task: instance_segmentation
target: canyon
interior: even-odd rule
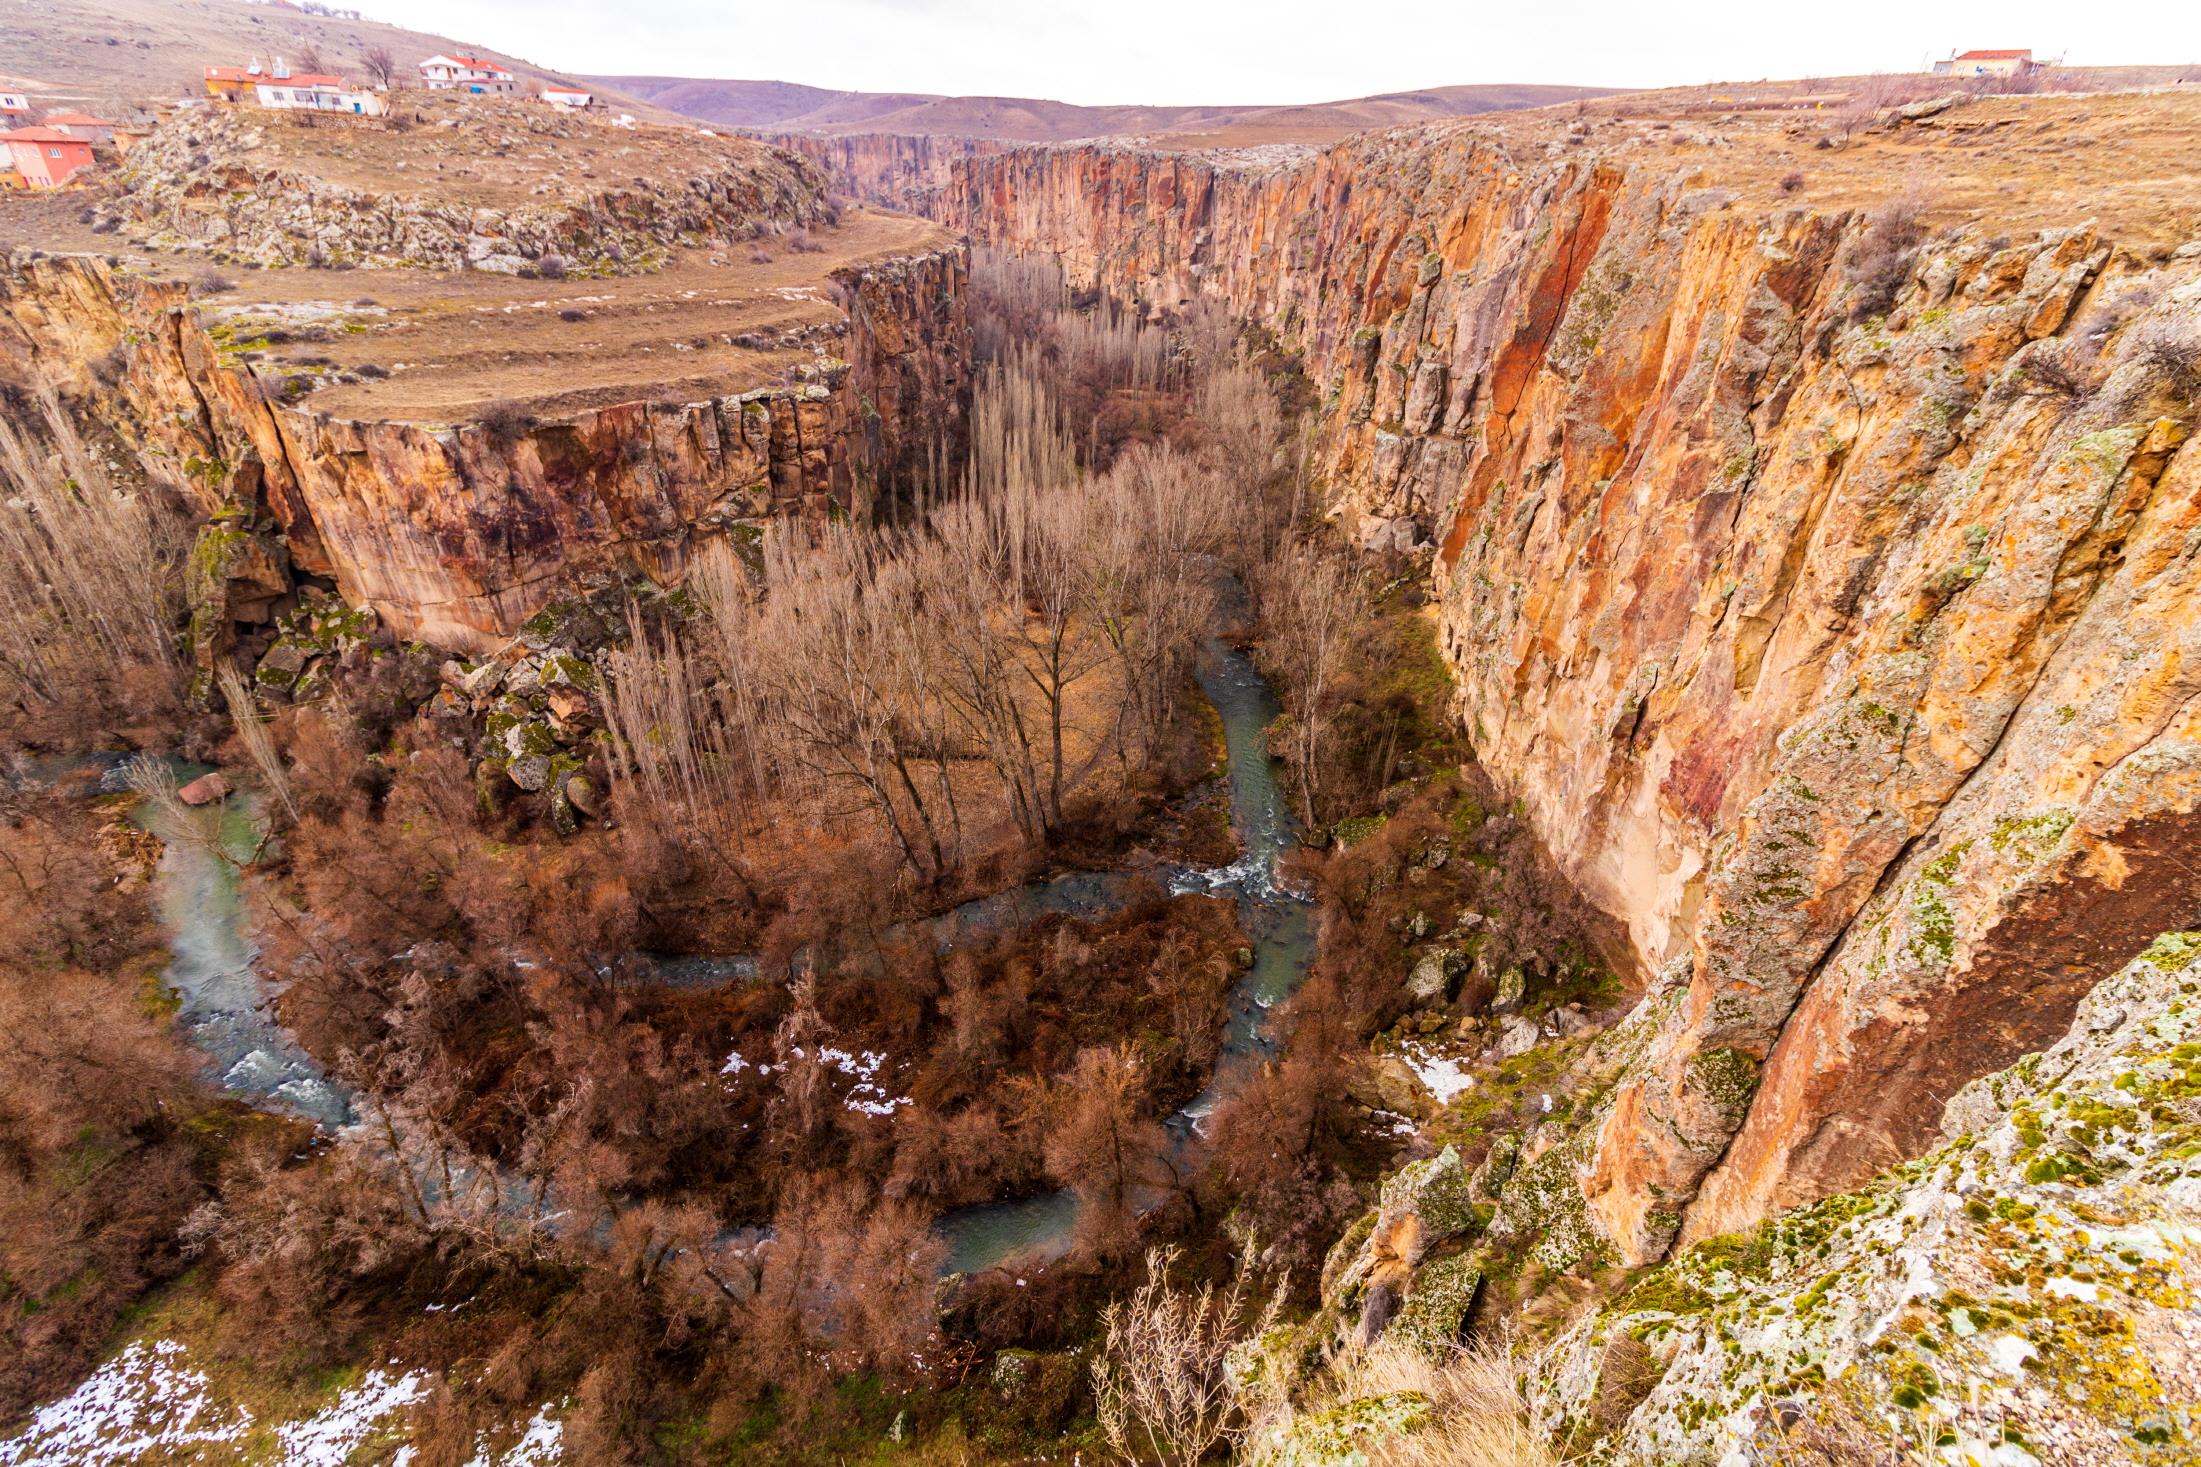
[[[807,149],[847,188],[927,210],[985,246],[1059,256],[1077,281],[1162,314],[1212,299],[1297,354],[1319,404],[1313,460],[1344,528],[1370,547],[1433,543],[1445,649],[1478,758],[1519,799],[1569,875],[1624,927],[1659,1018],[1644,1054],[1577,1138],[1545,1138],[1568,1200],[1533,1226],[1573,1239],[1566,1251],[1635,1264],[1850,1186],[1927,1145],[1956,1089],[2055,1039],[2092,985],[2201,903],[2191,864],[2197,773],[2195,399],[2201,256],[2191,217],[2156,207],[2184,175],[2168,144],[2194,127],[2193,102],[2156,93],[2114,104],[2167,143],[2149,157],[2101,157],[2049,188],[2042,161],[1978,146],[2023,127],[2073,125],[2101,99],[1959,100],[1897,116],[1825,157],[1791,121],[1659,124],[1590,114],[1371,135],[1292,160],[1158,154],[1116,145],[981,150],[905,138],[824,140]],[[1923,161],[1955,168],[1926,199],[1899,200],[1899,180]],[[1793,196],[1767,176],[1791,160],[1813,174]]]
[[[1235,151],[856,131],[716,140],[680,179],[531,183],[495,209],[412,207],[405,182],[325,157],[310,188],[232,135],[218,184],[194,179],[197,137],[167,122],[129,190],[0,268],[0,383],[24,424],[64,414],[224,524],[215,622],[313,579],[433,650],[486,659],[580,590],[625,576],[673,591],[713,540],[752,546],[773,522],[886,522],[948,481],[971,433],[973,252],[1060,262],[1075,293],[1172,326],[1220,312],[1308,414],[1304,472],[1340,539],[1422,576],[1455,721],[1481,769],[1570,886],[1607,918],[1627,1016],[1570,1053],[1563,1092],[1467,1168],[1452,1147],[1407,1161],[1329,1258],[1302,1355],[1461,1331],[1501,1270],[1582,1304],[1538,1360],[1531,1405],[1556,1440],[1608,1410],[1610,1362],[1655,1338],[1663,1373],[1596,1437],[1601,1461],[1712,1460],[1761,1423],[1801,1336],[1771,1319],[1820,1272],[1792,1243],[1863,1277],[1808,1349],[1900,1395],[1920,1359],[1867,1350],[1925,1273],[1992,1274],[1993,1217],[2056,1227],[2189,1227],[2191,1178],[2142,1171],[2185,1135],[2187,999],[2201,878],[2201,372],[2201,96],[2171,90],[1945,97],[1883,110],[1719,109],[1623,98]],[[2022,1409],[2113,1461],[2117,1400],[2024,1387]],[[2164,1139],[2086,1161],[2129,1060]],[[2156,1396],[2181,1389],[2157,1313],[2133,1309]],[[1723,1273],[1745,1238],[1780,1243],[1781,1263],[1738,1293]],[[1252,1460],[1327,1461],[1285,1433],[1254,1438]],[[184,277],[178,255],[247,269],[244,286]],[[1982,1454],[1998,1448],[1976,1401],[1955,1422]],[[2098,1185],[2106,1223],[2058,1186]],[[1672,1347],[1685,1315],[1719,1325]]]
[[[580,572],[632,571],[676,584],[694,536],[783,516],[869,515],[957,448],[968,375],[964,248],[943,231],[872,215],[829,227],[822,177],[793,158],[736,140],[705,149],[685,184],[616,195],[570,187],[566,206],[452,207],[444,186],[374,171],[365,146],[329,141],[331,130],[183,119],[148,140],[114,218],[77,232],[101,252],[14,248],[0,279],[0,357],[21,400],[58,395],[211,514],[228,508],[267,520],[289,563],[375,610],[397,633],[461,652],[497,647]],[[216,198],[198,184],[182,153],[226,140],[240,190]],[[180,277],[172,251],[187,240],[195,253],[249,266],[244,285]],[[762,245],[725,243],[816,228],[818,243],[776,263]],[[533,175],[508,169],[494,184],[518,199],[540,197]],[[486,132],[500,115],[476,105],[447,120]],[[621,130],[558,120],[556,127],[628,146]],[[301,137],[318,152],[283,155],[281,145]],[[140,234],[151,241],[122,255],[111,247]]]
[[[1662,123],[1575,110],[1363,136],[1282,157],[861,136],[796,143],[841,191],[921,212],[983,247],[1059,256],[1075,281],[1164,315],[1214,300],[1294,353],[1317,400],[1313,461],[1339,522],[1366,547],[1433,545],[1443,644],[1478,758],[1519,800],[1569,876],[1619,923],[1665,1017],[1643,1062],[1564,1156],[1596,1252],[1634,1263],[1852,1184],[1925,1142],[1949,1093],[2054,1037],[2089,986],[2201,900],[2201,884],[2177,855],[2195,812],[2195,456],[2191,329],[2201,302],[2201,247],[2142,204],[2162,187],[2151,160],[2102,157],[2063,190],[2085,194],[2095,221],[2063,219],[2044,191],[1997,212],[1997,172],[2033,167],[1975,144],[2075,101],[2002,98],[1949,107],[1814,154],[1787,121]],[[960,244],[837,272],[847,337],[819,381],[686,402],[624,402],[517,429],[350,419],[275,400],[206,331],[185,287],[83,255],[15,258],[0,285],[0,331],[61,392],[99,401],[122,437],[219,505],[264,504],[292,560],[411,636],[467,652],[496,646],[578,570],[615,565],[676,583],[693,535],[769,516],[867,509],[913,482],[954,422],[967,374]],[[1903,162],[1959,150],[1978,176],[1951,178],[1910,239],[1879,238]],[[2158,94],[2122,104],[2164,140],[2193,128],[2193,102]],[[1786,147],[1819,171],[1793,198],[1762,176]],[[126,357],[112,390],[93,393],[92,363]]]

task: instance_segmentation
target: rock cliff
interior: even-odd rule
[[[1472,127],[1354,138],[1307,161],[1271,163],[1104,147],[1029,148],[960,160],[933,208],[979,243],[1059,254],[1078,279],[1161,310],[1212,297],[1297,351],[1320,398],[1317,459],[1346,525],[1369,544],[1433,543],[1445,643],[1478,757],[1516,792],[1571,877],[1626,926],[1642,966],[1672,978],[1643,1053],[1574,1145],[1524,1162],[1574,1200],[1540,1194],[1538,1219],[1583,1255],[1632,1263],[1844,1188],[1928,1144],[1947,1096],[2060,1034],[2084,992],[2201,902],[2191,851],[2201,764],[2201,450],[2188,446],[2201,382],[2201,247],[2002,206],[2006,217],[1919,221],[1891,200],[1899,171],[1835,207],[1792,202],[1698,139],[1688,161],[1644,130],[1609,144]]]
[[[944,200],[955,181],[955,165],[958,160],[1002,153],[1014,145],[990,139],[872,133],[837,136],[801,133],[758,133],[760,140],[815,163],[836,190],[864,201],[938,218],[948,210]]]
[[[296,568],[333,579],[347,601],[372,607],[397,633],[460,652],[498,644],[576,572],[616,568],[677,582],[694,537],[779,514],[869,513],[879,499],[911,484],[942,440],[959,435],[967,374],[963,251],[952,248],[838,272],[832,284],[848,325],[837,356],[806,381],[691,402],[637,401],[550,421],[435,425],[340,419],[280,396],[204,331],[186,290],[87,255],[15,255],[0,274],[0,360],[16,385],[47,385],[137,449],[148,466],[186,485],[208,511],[235,505],[267,513],[279,525]]]

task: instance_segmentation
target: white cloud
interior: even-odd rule
[[[2166,2],[2095,10],[2058,0],[1853,0],[1837,14],[1755,0],[1695,0],[1662,6],[1615,0],[1539,5],[1472,0],[1398,0],[1358,7],[1329,0],[1113,0],[1107,5],[1063,6],[1005,0],[628,0],[356,0],[374,16],[499,49],[545,66],[587,72],[785,80],[832,88],[1032,96],[1084,103],[1264,103],[1325,100],[1452,83],[1513,82],[1649,85],[1912,69],[1955,48],[2024,46],[2080,64],[2201,62],[2201,7]]]

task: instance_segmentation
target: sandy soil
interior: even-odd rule
[[[392,119],[361,119],[253,109],[243,114],[257,127],[261,141],[243,156],[254,168],[296,171],[364,192],[404,194],[486,207],[511,208],[603,193],[646,180],[701,177],[762,158],[764,145],[685,122],[617,127],[605,113],[566,114],[525,99],[461,97],[455,94],[413,91],[398,94]]]
[[[1441,125],[1495,135],[1525,161],[1556,149],[1616,150],[1627,161],[1673,167],[1698,187],[1734,190],[1737,208],[1761,210],[1790,206],[1827,210],[1875,207],[1909,194],[1935,227],[1985,219],[2006,231],[2069,227],[2092,220],[2106,236],[2136,250],[2161,252],[2201,235],[2201,84],[2136,91],[1975,98],[1920,121],[1873,128],[1837,83],[1804,81],[1744,88],[1637,94]]]
[[[861,209],[847,213],[841,226],[815,231],[816,253],[796,253],[783,238],[763,241],[769,262],[751,260],[749,246],[680,251],[665,269],[648,275],[559,281],[440,271],[266,271],[235,274],[236,290],[202,297],[202,320],[231,350],[254,353],[262,372],[295,372],[332,383],[313,392],[312,405],[342,418],[436,422],[463,421],[488,402],[510,399],[546,416],[659,396],[689,401],[796,379],[802,368],[840,350],[834,330],[843,320],[827,279],[833,270],[937,247],[951,237],[936,225],[905,216]],[[382,379],[342,381],[363,366],[388,372]]]

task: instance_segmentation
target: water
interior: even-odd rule
[[[274,1017],[271,998],[253,968],[257,952],[248,938],[240,871],[258,850],[262,828],[245,800],[235,799],[192,815],[218,827],[219,850],[188,840],[167,838],[156,876],[156,900],[169,934],[172,960],[163,980],[180,1001],[177,1021],[187,1041],[210,1058],[225,1091],[314,1120],[333,1130],[351,1122],[349,1093],[334,1085]]]
[[[182,815],[196,825],[192,831],[156,830],[149,808],[141,803],[130,818],[162,838],[164,848],[153,879],[155,903],[168,936],[172,960],[162,979],[179,1004],[176,1020],[187,1042],[208,1057],[224,1091],[336,1129],[352,1119],[348,1093],[333,1083],[275,1019],[271,999],[254,970],[256,951],[249,939],[240,873],[259,853],[265,829],[251,800],[238,796]],[[24,778],[41,785],[97,771],[97,790],[111,794],[128,789],[124,769],[135,755],[111,752],[38,759],[24,765]],[[212,766],[167,758],[168,773],[180,785],[211,771]]]
[[[219,843],[167,838],[156,877],[156,898],[173,954],[164,980],[179,999],[178,1022],[189,1042],[210,1058],[226,1091],[338,1130],[352,1123],[351,1094],[328,1078],[273,1016],[271,994],[255,971],[240,874],[257,850],[263,829],[248,801],[237,798],[192,816],[219,825]],[[1298,830],[1264,742],[1265,730],[1281,708],[1246,653],[1211,640],[1198,679],[1224,725],[1233,823],[1242,854],[1227,866],[1176,872],[1168,877],[1170,891],[1234,895],[1255,961],[1233,991],[1219,1064],[1207,1088],[1167,1123],[1185,1143],[1247,1070],[1274,1051],[1270,1014],[1303,980],[1314,952],[1312,913],[1304,897],[1281,886],[1276,867]],[[1067,1252],[1074,1238],[1078,1207],[1071,1193],[1059,1192],[959,1209],[941,1220],[951,1272],[976,1272],[1014,1262],[1042,1265]],[[1121,909],[1142,879],[1138,874],[1080,872],[980,899],[924,921],[938,944],[945,948],[1053,913],[1089,919]],[[759,968],[753,955],[655,959],[656,981],[692,988],[753,980]],[[98,758],[106,788],[120,788],[121,754]],[[206,771],[204,766],[176,766],[179,781]]]
[[[1241,856],[1227,866],[1180,872],[1169,881],[1172,892],[1231,892],[1238,900],[1241,924],[1253,941],[1254,963],[1232,993],[1220,1060],[1208,1086],[1166,1123],[1183,1146],[1254,1065],[1275,1052],[1270,1015],[1302,982],[1313,958],[1314,932],[1311,906],[1303,895],[1281,885],[1277,864],[1297,835],[1297,825],[1265,744],[1265,729],[1282,709],[1246,653],[1212,640],[1199,675],[1200,684],[1221,718],[1225,734],[1234,832],[1241,843]],[[938,1225],[949,1244],[946,1271],[969,1273],[1012,1264],[1035,1267],[1062,1257],[1074,1242],[1078,1208],[1067,1191],[958,1209]]]

